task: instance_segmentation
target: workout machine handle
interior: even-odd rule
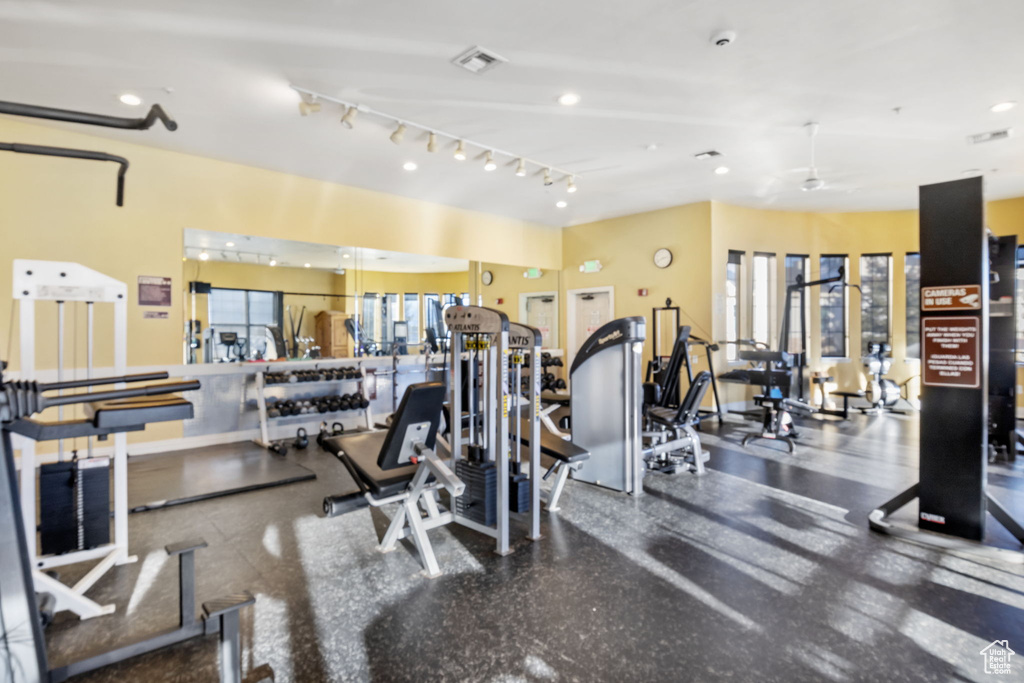
[[[200,388],[200,382],[196,380],[158,385],[148,385],[143,387],[52,397],[42,397],[42,408],[88,402],[106,401],[143,396],[149,396],[164,395],[179,392],[196,390]]]
[[[177,123],[169,117],[159,104],[153,104],[145,117],[141,118],[126,118],[33,105],[4,101],[0,101],[0,113],[12,115],[54,120],[124,129],[145,130],[153,126],[159,119],[170,132],[177,129]]]
[[[160,372],[143,373],[113,377],[106,377],[86,379],[44,384],[39,384],[39,390],[43,392],[47,391],[68,389],[110,384],[162,380],[168,379],[169,375],[166,371]]]
[[[0,143],[0,151],[8,151],[29,154],[114,162],[120,165],[117,182],[117,194],[116,203],[118,207],[123,206],[124,184],[125,176],[129,163],[126,158],[101,152],[66,148],[14,143]],[[4,113],[1,108],[0,113]]]

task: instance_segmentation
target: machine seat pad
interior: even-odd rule
[[[679,412],[679,408],[663,407],[652,407],[647,409],[647,416],[655,422],[670,427],[682,426],[675,421]]]
[[[589,451],[578,446],[570,441],[558,437],[542,428],[540,432],[541,439],[540,448],[541,453],[557,460],[567,463],[573,463],[589,459],[590,455]],[[529,420],[522,420],[520,428],[520,439],[524,445],[529,445]]]
[[[143,397],[91,403],[87,404],[87,413],[97,428],[115,428],[129,427],[164,421],[176,421],[194,418],[193,404],[179,396],[167,395],[168,396]]]
[[[568,393],[561,393],[557,392],[543,391],[541,394],[541,402],[547,404],[557,404],[565,406],[570,406],[570,399],[571,395]]]
[[[414,476],[418,466],[413,464],[388,470],[381,470],[377,462],[387,431],[375,431],[332,437],[324,439],[323,447],[337,457],[345,459],[370,491],[374,497],[386,497],[400,492],[405,489]]]

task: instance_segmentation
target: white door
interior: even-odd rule
[[[558,329],[558,301],[557,292],[537,292],[520,294],[520,322],[526,325],[537,328],[542,333],[542,343],[545,348],[559,348]]]
[[[568,311],[567,322],[568,326],[567,351],[572,358],[584,342],[604,324],[611,321],[614,316],[614,292],[612,287],[599,287],[590,289],[570,290],[568,294]]]

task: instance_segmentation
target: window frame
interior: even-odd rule
[[[803,352],[802,364],[805,368],[808,364],[809,348],[810,311],[811,307],[807,299],[807,288],[799,289],[790,301],[791,306],[789,335],[785,342],[785,350],[792,353]],[[790,269],[789,263],[790,259],[799,259],[802,266],[799,274],[803,276],[804,283],[810,281],[811,275],[811,254],[797,254],[787,253],[784,258],[783,265],[784,286],[783,293],[785,294],[791,284],[795,284],[796,280],[790,281],[788,276]],[[792,351],[795,324],[799,324],[799,331],[797,335],[800,351]],[[804,302],[802,320],[799,315],[801,297]],[[796,316],[791,312],[795,306]]]
[[[849,298],[845,286],[841,287],[836,291],[830,291],[834,285],[824,285],[820,287],[818,302],[819,312],[819,330],[820,354],[822,360],[849,360],[850,356],[849,331]],[[841,322],[842,344],[843,355],[826,355],[825,350],[825,338],[835,333],[825,329],[826,319],[825,308],[842,308]],[[824,253],[819,255],[819,279],[825,279],[831,276],[830,271],[822,269],[824,259],[842,259],[842,266],[845,274],[849,274],[849,254]],[[839,296],[841,305],[825,304],[826,297],[830,298],[834,296]]]
[[[775,253],[755,251],[751,259],[750,268],[750,338],[755,341],[765,343],[769,348],[773,347],[773,338],[777,326],[775,322],[776,317],[778,280],[777,275],[777,257]],[[758,261],[762,259],[765,261],[765,275],[768,281],[762,284],[766,290],[766,296],[763,301],[767,308],[765,321],[766,327],[764,339],[759,339],[756,333],[759,325],[757,319],[758,307],[759,284],[757,276]]]
[[[861,300],[860,305],[861,316],[860,323],[860,346],[862,355],[867,355],[867,344],[872,342],[879,343],[877,339],[868,340],[865,335],[865,318],[870,319],[870,315],[866,315],[866,309],[870,310],[876,308],[864,291],[866,285],[864,264],[866,259],[882,258],[886,259],[885,293],[886,297],[885,310],[885,318],[886,328],[883,343],[892,345],[892,317],[893,293],[892,289],[893,261],[892,252],[886,253],[862,253],[859,257],[859,271]],[[874,279],[868,279],[868,283],[878,282]],[[875,285],[871,284],[867,286],[873,287]]]
[[[730,363],[739,362],[739,346],[738,341],[743,338],[743,274],[746,251],[729,249],[727,257],[726,273],[725,308],[725,317],[726,360]],[[735,279],[735,295],[729,295],[729,285]],[[730,334],[730,319],[734,322],[734,334]],[[730,300],[735,301],[730,311]],[[735,272],[735,278],[730,274]]]
[[[920,318],[920,283],[921,273],[920,252],[905,252],[904,257],[905,321],[904,340],[904,360],[920,362]],[[913,293],[917,303],[911,307],[911,279],[908,275],[908,261],[912,256],[917,258],[917,269],[916,284]],[[912,346],[910,342],[911,329],[914,329],[916,338],[916,352],[912,356],[911,351]],[[913,324],[911,318],[912,313],[914,317]]]
[[[207,328],[227,327],[231,328],[246,327],[246,339],[245,358],[250,359],[254,357],[252,327],[258,327],[266,328],[267,323],[253,323],[250,310],[250,293],[271,294],[274,298],[274,323],[283,334],[283,292],[276,290],[264,290],[260,289],[211,286],[210,293],[207,298]],[[244,292],[244,313],[245,323],[219,323],[213,321],[213,306],[214,292],[218,290],[225,291]]]

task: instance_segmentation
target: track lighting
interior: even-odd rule
[[[459,140],[454,154],[454,158],[459,161],[463,161],[467,158],[466,156],[464,142],[461,140]]]
[[[274,258],[272,256],[268,264],[272,267],[277,266],[278,261]]]
[[[523,177],[527,174],[526,167],[526,163],[523,158],[519,158],[517,164],[515,175],[519,177]]]
[[[394,132],[391,134],[390,139],[395,145],[399,144],[403,141],[406,130],[405,124],[399,123]]]
[[[299,111],[302,116],[307,116],[311,113],[319,112],[321,108],[321,104],[315,99],[308,100],[302,99],[299,104]]]
[[[199,260],[203,261],[207,261],[209,259],[209,255],[206,251],[202,251],[199,255]]]
[[[485,157],[484,171],[492,171],[496,169],[497,165],[494,161],[493,156],[493,152],[487,151]]]
[[[544,185],[547,186],[551,186],[553,183],[553,181],[550,168],[545,168],[543,173]]]
[[[728,174],[730,169],[725,166],[719,166],[714,169],[714,173],[719,175],[723,175]]]
[[[566,191],[569,193],[575,193],[577,189],[574,180],[574,176],[568,176],[567,181],[567,187]]]
[[[355,120],[359,110],[354,106],[349,106],[345,113],[341,119],[341,123],[346,127],[350,129],[354,128]]]
[[[433,153],[437,151],[437,138],[436,133],[430,132],[428,137],[427,152]]]
[[[578,94],[569,92],[562,95],[558,97],[558,103],[563,106],[573,106],[579,103],[580,97]]]

